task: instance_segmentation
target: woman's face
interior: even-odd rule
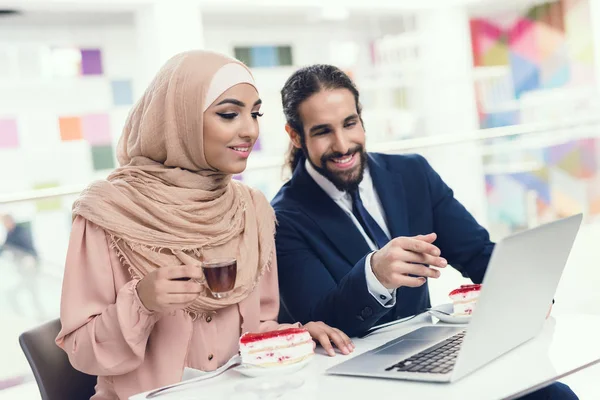
[[[210,166],[221,172],[229,174],[239,174],[245,170],[248,158],[259,135],[258,117],[262,116],[260,112],[261,101],[255,88],[251,84],[241,83],[230,88],[214,101],[205,112],[203,120],[204,150],[206,160]]]

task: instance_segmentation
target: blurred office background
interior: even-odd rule
[[[63,266],[70,231],[71,205],[78,192],[93,180],[105,177],[116,165],[115,147],[129,110],[160,65],[174,53],[191,48],[208,48],[236,56],[252,68],[264,101],[260,140],[244,174],[237,177],[272,197],[290,173],[282,167],[288,142],[278,93],[287,77],[298,67],[318,62],[338,65],[353,77],[361,92],[369,150],[393,153],[417,152],[425,156],[494,239],[581,211],[586,217],[556,296],[555,313],[600,314],[600,274],[594,251],[600,241],[600,0],[375,0],[371,1],[261,0],[0,0],[0,214],[9,214],[31,236],[40,257],[39,269],[27,269],[17,256],[0,255],[0,400],[40,398],[16,339],[21,332],[58,315]],[[600,399],[600,390],[592,378],[600,373],[598,366],[564,378],[583,399]],[[457,272],[447,271],[432,286],[433,303],[448,303],[447,293],[463,280]],[[5,235],[0,225],[0,244]]]

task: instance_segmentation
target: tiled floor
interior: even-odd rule
[[[0,359],[12,361],[0,363],[0,381],[17,381],[23,376],[31,377],[29,367],[18,345],[18,337],[20,333],[38,324],[40,311],[36,307],[30,292],[24,287],[14,298],[7,295],[22,282],[22,277],[11,264],[4,262],[0,258],[0,269],[2,276],[0,283],[0,324],[2,328],[0,340]],[[582,313],[600,315],[600,267],[594,255],[600,241],[600,221],[592,225],[583,226],[573,250],[556,295],[556,303],[553,311],[554,315],[569,313]],[[564,378],[560,380],[571,386],[582,400],[600,400],[600,386],[597,382],[600,375],[600,364]],[[55,277],[41,275],[38,282],[39,296],[39,303],[43,309],[44,319],[57,318],[59,310],[60,281]],[[462,282],[462,278],[455,270],[443,271],[442,278],[431,282],[432,300],[433,304],[447,303],[447,293]],[[40,398],[35,382],[31,381],[8,389],[0,390],[0,400],[36,400]]]

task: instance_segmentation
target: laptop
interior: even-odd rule
[[[437,325],[422,327],[386,343],[379,347],[341,363],[327,370],[327,374],[384,378],[403,380],[440,382],[454,382],[536,336],[541,330],[582,220],[582,213],[512,235],[497,243],[491,257],[476,307],[467,326]]]

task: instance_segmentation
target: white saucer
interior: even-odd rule
[[[452,324],[466,324],[470,322],[471,316],[469,315],[465,315],[457,316],[444,314],[453,312],[453,307],[452,303],[437,305],[427,312],[437,318],[442,322]],[[443,312],[437,312],[441,310]]]
[[[250,392],[254,394],[253,398],[264,399],[273,399],[278,398],[288,392],[300,388],[304,383],[304,378],[301,376],[283,376],[279,377],[266,377],[255,379],[245,380],[235,386],[235,390],[243,394],[243,397],[238,398],[246,398]]]
[[[292,364],[275,367],[263,367],[247,365],[242,365],[235,368],[235,370],[246,376],[255,378],[271,376],[275,376],[291,374],[296,372],[302,369],[311,362],[314,356],[314,355],[299,362]]]

